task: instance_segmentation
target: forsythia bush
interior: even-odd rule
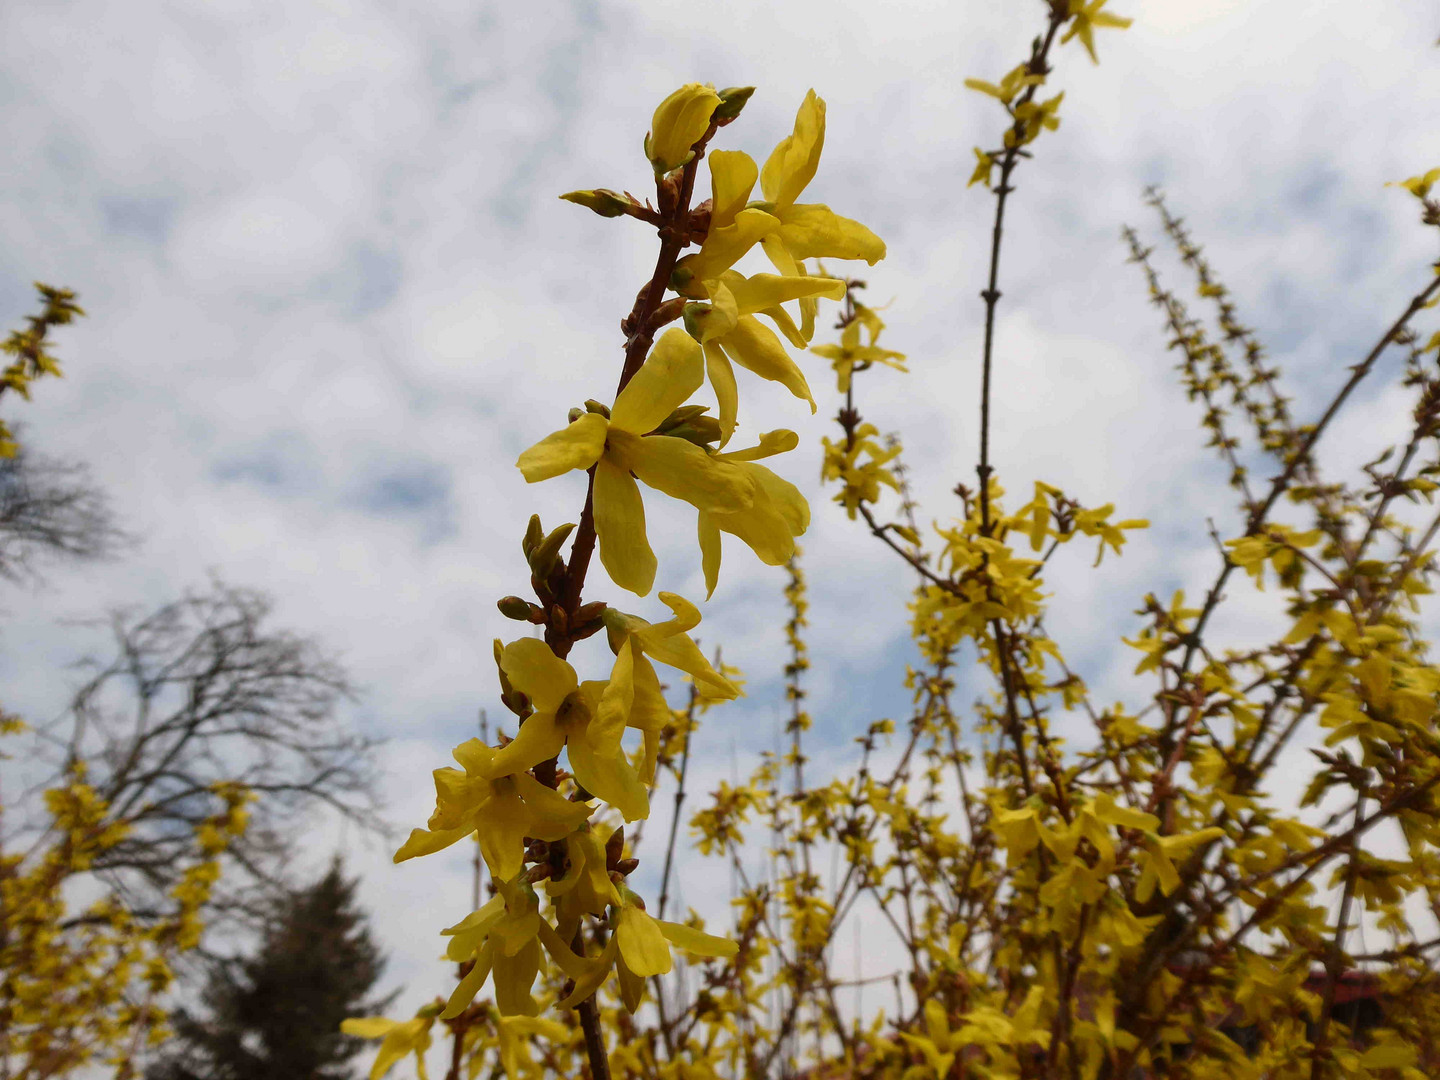
[[[971,181],[994,191],[976,487],[958,486],[964,515],[922,534],[895,438],[883,438],[856,406],[861,373],[905,368],[905,357],[879,344],[883,321],[855,296],[862,283],[830,272],[837,260],[880,260],[885,245],[864,226],[801,199],[824,146],[825,104],[812,91],[766,163],[711,144],[738,116],[751,91],[687,84],[658,106],[646,140],[658,205],[601,188],[562,196],[605,217],[632,217],[658,230],[656,270],[635,299],[613,404],[590,400],[517,462],[531,483],[582,470],[590,478],[578,523],[547,531],[532,517],[523,542],[535,599],[502,598],[500,611],[545,633],[494,645],[505,704],[519,721],[513,741],[468,740],[436,775],[436,812],[395,854],[400,862],[476,836],[490,873],[490,900],[443,932],[460,977],[452,993],[407,1021],[351,1019],[345,1030],[383,1040],[372,1077],[413,1051],[420,1071],[438,1023],[449,1033],[451,1076],[1019,1078],[1424,1077],[1440,1066],[1440,987],[1413,915],[1440,902],[1440,733],[1436,721],[1440,674],[1427,660],[1418,620],[1440,516],[1418,530],[1398,513],[1399,500],[1429,508],[1440,471],[1440,332],[1423,344],[1409,324],[1440,295],[1437,265],[1316,422],[1298,423],[1259,344],[1216,275],[1157,192],[1150,199],[1219,323],[1215,338],[1163,284],[1136,232],[1125,235],[1179,353],[1181,375],[1240,497],[1246,529],[1220,546],[1221,568],[1203,598],[1145,596],[1132,646],[1156,690],[1142,707],[1097,704],[1045,629],[1045,567],[1058,547],[1084,537],[1119,554],[1134,522],[1038,482],[1028,499],[1008,499],[989,461],[989,416],[1003,216],[1015,171],[1059,120],[1062,94],[1044,94],[1055,46],[1077,39],[1094,61],[1096,29],[1128,25],[1097,0],[1052,0],[1029,57],[997,81],[966,80],[1007,114],[1000,147],[977,150]],[[583,593],[594,549],[615,587],[647,597],[658,570],[646,533],[643,487],[694,505],[706,590],[715,591],[726,532],[770,565],[789,564],[788,753],[767,758],[746,784],[721,786],[689,823],[699,852],[728,859],[742,888],[728,937],[664,918],[677,836],[672,829],[659,898],[638,896],[627,881],[638,862],[624,830],[671,784],[679,816],[692,732],[704,711],[737,695],[736,673],[703,657],[689,635],[701,618],[692,601],[661,591],[670,618],[655,622]],[[832,364],[844,402],[822,466],[840,504],[916,574],[911,627],[925,665],[906,674],[915,705],[907,728],[871,725],[855,772],[819,780],[804,773],[806,584],[794,555],[810,514],[794,485],[763,464],[797,445],[790,430],[739,437],[739,367],[816,407],[805,373],[786,349],[810,345],[821,299],[841,302],[839,342],[809,349]],[[1404,382],[1417,396],[1409,441],[1349,483],[1321,478],[1314,449],[1339,409],[1390,345],[1409,350]],[[829,961],[839,928],[860,899],[876,906],[908,957],[896,1014],[844,1015]],[[1265,648],[1225,651],[1206,635],[1212,615],[1245,578],[1283,590],[1291,629]],[[955,670],[968,654],[993,676],[993,691],[965,721],[952,703]],[[770,829],[774,874],[752,882],[739,851],[751,826]],[[605,678],[584,681],[568,659],[576,644],[603,633]],[[1265,786],[1278,768],[1310,770],[1301,805],[1284,805]],[[1277,472],[1264,486],[1247,474],[1236,415]],[[679,709],[663,699],[655,662],[685,673],[689,700]],[[1435,171],[1402,184],[1439,226]],[[836,886],[823,888],[815,863],[838,848],[845,862]],[[777,271],[746,276],[734,267],[755,246]],[[1379,952],[1355,944],[1361,923],[1390,939]],[[1067,741],[1055,733],[1060,715],[1089,731]],[[1384,858],[1368,842],[1385,827],[1395,842]],[[717,412],[690,401],[708,380]],[[703,161],[711,197],[694,204]],[[899,762],[878,765],[894,739]]]
[[[221,808],[195,829],[196,861],[187,867],[172,892],[173,908],[161,914],[132,912],[121,896],[109,891],[80,912],[67,899],[67,891],[84,880],[96,856],[122,842],[131,826],[87,785],[85,764],[73,761],[66,782],[45,792],[48,820],[38,840],[24,853],[0,852],[0,1066],[13,1080],[32,1080],[65,1075],[92,1063],[108,1064],[119,1078],[134,1076],[141,1051],[167,1037],[162,997],[174,981],[172,958],[198,945],[203,928],[202,913],[221,871],[220,858],[245,827],[250,794],[238,785],[220,785],[211,793]],[[18,718],[3,717],[5,735],[24,730]]]

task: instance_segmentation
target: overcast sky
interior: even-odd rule
[[[275,624],[316,636],[369,691],[349,720],[386,739],[387,793],[397,825],[408,829],[429,814],[430,778],[484,707],[500,716],[489,641],[517,634],[493,604],[526,584],[519,543],[529,513],[575,521],[584,488],[579,474],[527,489],[513,460],[588,396],[608,399],[621,357],[618,323],[653,264],[654,235],[633,220],[604,221],[555,197],[582,186],[645,191],[649,170],[639,147],[657,101],[687,80],[758,87],[744,114],[715,143],[764,160],[810,86],[829,102],[825,155],[808,195],[868,224],[889,243],[889,258],[864,275],[912,372],[866,378],[859,405],[882,430],[902,430],[925,522],[952,514],[955,482],[973,483],[983,282],[993,197],[967,181],[974,145],[995,146],[1003,119],[994,101],[962,88],[964,77],[996,79],[1022,59],[1044,13],[1041,2],[593,3],[51,1],[0,7],[0,99],[6,135],[0,194],[0,325],[13,328],[32,308],[32,279],[76,289],[90,316],[56,337],[67,378],[38,382],[31,405],[4,398],[4,418],[25,421],[36,452],[88,463],[144,546],[117,564],[55,573],[44,592],[2,587],[4,705],[37,720],[57,714],[74,679],[61,665],[104,643],[60,622],[122,603],[151,608],[205,583],[206,570],[276,597]],[[1142,189],[1161,183],[1289,378],[1299,416],[1310,419],[1430,273],[1436,234],[1417,225],[1415,200],[1386,184],[1440,165],[1440,18],[1431,2],[1308,0],[1111,0],[1134,27],[1098,33],[1099,68],[1073,43],[1059,51],[1052,86],[1066,91],[1061,125],[1019,171],[1002,264],[993,455],[1005,487],[1023,499],[1037,477],[1154,526],[1092,573],[1090,544],[1055,565],[1052,631],[1104,700],[1144,701],[1125,646],[1143,593],[1204,588],[1218,563],[1204,521],[1233,537],[1238,518],[1176,380],[1163,326],[1118,237],[1126,222],[1159,239]],[[904,571],[820,492],[818,446],[839,401],[826,364],[809,359],[820,414],[756,379],[741,382],[744,430],[796,429],[802,446],[778,466],[811,496],[815,523],[803,542],[812,590],[812,707],[818,771],[847,768],[852,737],[880,715],[905,716]],[[748,769],[779,723],[783,576],[733,543],[698,636],[746,670],[749,698],[712,716],[695,791]],[[386,849],[326,830],[315,835],[316,860],[344,841],[406,993],[397,1010],[450,988],[434,932],[464,915],[469,896],[465,852],[390,869]],[[1331,445],[1336,466],[1371,458],[1406,422],[1393,359],[1364,390]],[[690,508],[646,500],[664,588],[703,597]],[[701,863],[685,876],[683,900],[722,917],[728,876]],[[1266,598],[1241,597],[1219,628],[1237,641],[1263,631]],[[651,618],[659,608],[595,581],[594,594]],[[584,678],[606,670],[597,646],[576,651]]]

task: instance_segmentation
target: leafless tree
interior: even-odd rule
[[[112,558],[134,545],[136,538],[119,527],[106,495],[93,483],[86,465],[49,459],[28,449],[28,440],[19,439],[14,457],[0,457],[0,576],[17,583],[43,581],[34,564],[45,559],[92,561]],[[13,424],[18,437],[24,425]]]
[[[356,694],[343,669],[311,640],[266,625],[271,601],[256,591],[226,585],[212,573],[209,591],[194,592],[145,616],[119,609],[108,616],[115,654],[108,662],[88,658],[75,666],[92,672],[63,715],[39,730],[41,744],[56,774],[74,760],[85,761],[90,781],[116,816],[131,823],[130,836],[98,859],[92,870],[138,915],[165,908],[165,895],[182,873],[195,826],[216,810],[215,782],[240,781],[256,794],[249,831],[227,853],[227,865],[206,920],[211,927],[259,925],[271,897],[288,883],[287,869],[300,831],[322,807],[368,830],[384,831],[375,796],[374,741],[354,733],[335,710]]]

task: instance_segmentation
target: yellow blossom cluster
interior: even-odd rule
[[[539,1019],[542,1003],[578,1011],[588,1046],[598,1035],[597,994],[612,982],[627,1013],[638,1010],[649,980],[672,971],[672,949],[692,958],[735,958],[739,944],[704,932],[696,919],[678,923],[654,917],[626,881],[638,862],[626,852],[625,825],[647,820],[662,749],[672,761],[676,714],[666,702],[656,664],[681,671],[693,687],[684,734],[686,758],[693,711],[738,696],[740,688],[705,658],[690,635],[701,615],[689,600],[664,590],[657,595],[672,617],[658,623],[582,597],[593,549],[614,585],[642,597],[653,589],[660,567],[647,536],[644,487],[694,506],[707,598],[718,586],[723,533],[739,538],[766,565],[785,565],[810,521],[809,506],[795,485],[761,463],[794,449],[799,437],[787,429],[760,433],[748,448],[733,448],[740,417],[738,366],[816,408],[807,380],[787,349],[809,346],[820,300],[844,297],[845,281],[806,270],[809,258],[880,260],[885,244],[863,225],[800,198],[816,174],[825,136],[825,103],[812,91],[802,100],[791,132],[760,166],[742,151],[708,149],[712,137],[739,116],[752,88],[721,89],[698,83],[679,88],[657,107],[644,146],[655,175],[658,209],[602,188],[562,196],[607,217],[630,216],[657,226],[661,243],[655,271],[625,322],[625,355],[612,404],[592,400],[570,411],[567,423],[523,452],[516,463],[528,483],[585,473],[588,489],[578,525],[545,532],[535,518],[523,543],[536,600],[505,597],[501,612],[544,628],[544,637],[494,642],[503,702],[517,717],[516,734],[496,747],[473,738],[453,751],[458,766],[435,771],[436,806],[426,828],[414,830],[394,858],[400,863],[474,836],[489,872],[491,899],[443,933],[462,978],[443,1006],[402,1023],[375,1018],[349,1019],[346,1032],[384,1039],[373,1076],[410,1051],[423,1058],[434,1021],[446,1022],[475,1056],[492,1049],[513,1077],[527,1060],[526,1038],[551,1033]],[[611,654],[606,678],[583,680],[567,658],[574,644],[603,630]],[[745,274],[736,268],[751,251],[763,254],[776,272]],[[702,161],[709,170],[710,199],[689,205]],[[717,411],[691,401],[708,381]],[[474,999],[489,983],[494,1004]]]
[[[10,1076],[46,1078],[104,1062],[125,1077],[133,1071],[138,1052],[166,1038],[165,1010],[160,999],[175,979],[170,961],[199,944],[205,908],[220,873],[220,858],[246,827],[251,794],[240,785],[222,784],[210,791],[221,808],[195,826],[196,857],[172,890],[173,908],[158,917],[137,915],[114,893],[108,891],[82,911],[74,911],[66,896],[87,876],[96,859],[128,837],[132,823],[115,814],[87,781],[84,764],[75,762],[63,783],[44,792],[48,818],[40,841],[25,852],[0,854],[0,1060]],[[16,733],[22,726],[12,722],[7,729]]]
[[[603,188],[563,196],[603,217],[630,217],[657,228],[661,252],[627,319],[624,362],[611,404],[588,400],[517,462],[532,483],[583,472],[588,484],[580,521],[546,532],[534,518],[523,542],[534,600],[506,596],[500,610],[543,635],[494,645],[503,702],[519,721],[514,739],[466,741],[435,775],[436,811],[395,856],[403,861],[474,837],[490,876],[489,898],[443,932],[459,986],[409,1020],[351,1019],[344,1030],[383,1040],[372,1079],[412,1052],[421,1070],[437,1024],[453,1039],[451,1075],[716,1080],[741,1076],[911,1080],[1174,1077],[1178,1080],[1420,1080],[1440,1069],[1440,938],[1418,931],[1415,913],[1440,901],[1440,684],[1417,617],[1440,528],[1432,503],[1440,468],[1440,377],[1410,322],[1440,296],[1440,277],[1423,287],[1315,424],[1298,424],[1227,290],[1158,199],[1150,199],[1221,327],[1213,340],[1162,285],[1134,231],[1126,231],[1213,446],[1230,466],[1243,528],[1213,542],[1220,566],[1203,598],[1145,596],[1130,632],[1144,704],[1099,703],[1047,629],[1049,570],[1077,540],[1096,569],[1148,523],[1040,481],[1026,500],[1008,496],[990,456],[992,381],[1005,373],[997,342],[998,256],[1013,174],[1058,123],[1063,93],[1048,94],[1054,49],[1074,41],[1095,61],[1095,31],[1129,25],[1101,0],[1045,0],[1046,22],[1025,59],[996,81],[966,80],[1003,109],[1006,127],[971,175],[996,199],[980,378],[977,483],[955,485],[960,511],[922,527],[899,442],[861,415],[859,389],[908,358],[878,343],[884,322],[855,296],[865,284],[805,260],[879,259],[885,248],[865,227],[799,198],[815,176],[826,113],[813,91],[766,164],[708,144],[750,100],[750,88],[681,87],[658,107],[643,146],[656,180],[656,205]],[[658,900],[646,903],[629,883],[660,780],[673,780],[679,822],[697,715],[739,693],[729,670],[695,645],[696,605],[660,591],[673,618],[655,624],[582,595],[593,550],[616,587],[646,597],[661,571],[645,525],[645,487],[694,506],[706,593],[717,588],[722,533],[740,537],[765,564],[788,564],[785,748],[765,754],[749,777],[720,781],[688,819],[693,848],[728,864],[735,910],[728,938],[664,918],[676,841],[672,828]],[[760,464],[795,447],[791,431],[760,433],[750,449],[729,450],[741,425],[738,366],[819,411],[807,377],[787,350],[809,348],[821,298],[840,302],[839,340],[811,348],[837,375],[840,435],[824,439],[821,475],[841,505],[912,572],[910,716],[864,727],[855,766],[817,780],[806,756],[809,597],[796,546],[810,513],[794,485]],[[1351,484],[1323,479],[1313,448],[1335,412],[1388,346],[1409,347],[1405,384],[1417,394],[1409,442]],[[1260,648],[1223,649],[1211,620],[1231,591],[1275,580],[1284,597],[1287,629]],[[584,681],[568,659],[575,643],[605,632],[607,678]],[[876,926],[901,958],[896,970],[865,978]],[[685,708],[667,702],[656,663],[689,682]],[[1402,184],[1440,225],[1428,172]],[[1268,492],[1250,487],[1247,453],[1277,470]],[[744,274],[739,260],[758,249],[777,273]],[[1231,427],[1223,397],[1254,429],[1250,447]],[[1419,528],[1395,512],[1401,497],[1428,512]],[[711,198],[692,207],[697,174],[708,163]],[[871,981],[887,994],[880,1010],[859,1001]],[[853,929],[854,976],[836,970]],[[540,1015],[549,1006],[576,1010],[578,1025]],[[692,402],[708,381],[715,407]]]

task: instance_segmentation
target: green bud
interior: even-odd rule
[[[738,117],[755,90],[753,86],[745,87],[732,87],[720,90],[719,95],[722,104],[718,105],[712,114],[712,120],[718,124],[725,124]]]
[[[554,566],[561,546],[576,526],[572,523],[567,523],[552,531],[533,551],[529,557],[529,564],[533,573],[543,579],[547,577]]]
[[[541,520],[538,515],[532,515],[529,521],[525,535],[522,541],[522,551],[528,559],[535,547],[542,541],[544,534]]]
[[[579,419],[584,414],[584,410],[577,407],[572,407],[567,414],[569,423],[573,423]]]
[[[703,344],[707,339],[707,328],[715,319],[716,313],[712,305],[705,303],[687,303],[683,309],[682,315],[684,328],[688,334],[698,342]]]
[[[602,620],[607,607],[603,601],[596,601],[581,606],[577,611],[574,621],[577,625]]]
[[[693,279],[694,275],[688,268],[682,265],[677,265],[672,272],[669,284],[671,289],[683,295],[686,288]]]
[[[623,857],[625,838],[625,834],[623,824],[613,832],[605,844],[605,852],[608,864],[613,864]]]
[[[721,438],[721,431],[718,420],[710,416],[698,415],[664,432],[666,436],[683,439],[703,448]]]
[[[540,613],[540,609],[520,597],[511,595],[501,598],[497,603],[498,610],[508,618],[519,621],[534,622],[532,615]]]
[[[592,399],[588,399],[584,402],[584,406],[587,412],[600,415],[607,419],[611,416],[609,407],[599,402]]]
[[[571,202],[588,208],[602,217],[611,218],[625,215],[633,203],[627,198],[607,189],[573,191],[559,196],[562,200]]]
[[[657,433],[666,434],[673,428],[680,426],[695,417],[708,411],[708,406],[702,405],[690,405],[677,408],[655,428]]]

